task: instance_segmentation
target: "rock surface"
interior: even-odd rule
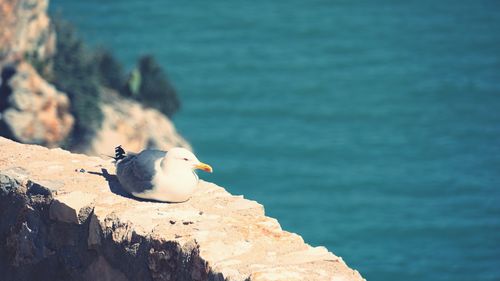
[[[66,94],[61,92],[41,77],[30,63],[44,63],[44,71],[50,72],[51,64],[50,60],[55,53],[55,40],[56,36],[46,12],[49,0],[1,0],[0,5],[0,94],[0,135],[25,143],[38,144],[50,147],[60,146],[71,132],[75,120],[70,111],[70,102]],[[181,146],[191,149],[190,145],[177,133],[173,124],[168,118],[156,110],[144,108],[137,102],[118,97],[113,91],[103,89],[102,98],[105,102],[101,105],[104,115],[104,121],[92,143],[80,143],[73,150],[92,155],[110,154],[117,142],[133,151],[139,151],[147,147],[166,150],[174,146]]]
[[[48,4],[48,0],[2,0],[0,3],[0,66],[2,61],[12,61],[27,56],[41,60],[51,56],[55,50],[55,34],[50,27],[50,22],[46,12]]]
[[[186,203],[170,204],[135,200],[122,193],[115,177],[113,165],[99,158],[69,153],[60,149],[49,149],[32,145],[22,145],[0,137],[0,247],[0,270],[3,280],[285,280],[363,280],[357,271],[350,269],[342,260],[322,247],[310,247],[296,234],[283,231],[276,220],[265,216],[263,206],[255,202],[227,193],[223,188],[200,180],[198,192]]]
[[[132,100],[121,97],[114,90],[104,89],[101,96],[102,100],[101,108],[104,114],[104,120],[101,128],[96,134],[92,142],[79,151],[89,155],[108,155],[113,152],[117,144],[121,144],[130,151],[138,152],[146,148],[151,148],[167,150],[173,147],[184,147],[191,150],[189,143],[178,134],[173,123],[165,115],[154,109],[144,107],[139,103]]]
[[[74,122],[73,116],[69,114],[70,103],[66,95],[58,91],[41,77],[28,61],[45,61],[55,54],[55,31],[51,28],[49,18],[46,12],[48,5],[48,0],[2,0],[0,6],[0,134],[22,142],[40,144],[52,147],[60,143],[70,132]]]
[[[16,65],[12,65],[4,68],[2,72],[1,90],[3,105],[3,111],[0,107],[1,114],[0,123],[2,134],[25,143],[32,143],[44,145],[50,147],[56,146],[66,138],[70,132],[74,123],[74,119],[70,112],[70,105],[68,97],[63,93],[58,91],[41,77],[31,65],[25,62],[22,62]]]

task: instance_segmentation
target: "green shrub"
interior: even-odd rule
[[[108,50],[104,49],[98,49],[94,55],[94,60],[97,67],[99,81],[101,85],[118,91],[122,91],[125,85],[126,81],[122,66]]]
[[[125,94],[139,101],[145,105],[157,109],[169,117],[172,117],[175,112],[180,108],[180,103],[175,90],[169,81],[165,73],[161,67],[151,55],[147,55],[140,58],[136,69],[132,71]]]
[[[73,26],[59,17],[53,17],[52,20],[57,36],[56,46],[57,50],[51,61],[52,71],[41,73],[59,89],[67,94],[71,102],[71,111],[75,118],[75,125],[67,143],[70,147],[89,142],[101,125],[103,120],[103,114],[99,105],[101,101],[100,88],[102,86],[117,90],[121,95],[132,98],[148,106],[155,108],[170,117],[179,109],[180,103],[176,93],[163,70],[151,55],[147,55],[140,58],[137,67],[130,73],[128,81],[125,77],[122,66],[109,51],[102,49],[95,51],[88,50],[83,42],[77,35]],[[47,66],[47,62],[39,62],[34,56],[31,61],[40,69]]]
[[[77,37],[75,30],[72,25],[60,19],[53,20],[57,36],[57,51],[53,59],[53,68],[51,82],[60,90],[66,93],[71,101],[71,110],[75,118],[75,124],[69,142],[70,146],[83,142],[87,142],[94,134],[96,130],[100,128],[103,118],[103,114],[100,108],[99,72],[93,59],[94,57],[86,48],[81,39]]]

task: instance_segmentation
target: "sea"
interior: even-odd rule
[[[325,246],[369,280],[452,280],[457,281],[500,280],[500,2],[496,0],[410,0],[406,1],[386,0],[299,0],[277,1],[255,0],[209,1],[135,0],[81,1],[51,0],[49,10],[72,22],[89,45],[109,47],[130,71],[142,54],[153,54],[164,68],[182,100],[182,110],[173,117],[176,127],[191,143],[200,159],[214,166],[214,174],[200,173],[201,178],[225,187],[228,191],[262,203],[268,216],[277,218],[285,230],[298,233],[313,246]]]

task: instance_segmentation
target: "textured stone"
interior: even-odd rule
[[[26,143],[33,143],[40,144],[51,147],[56,146],[66,138],[71,130],[74,122],[74,118],[70,113],[70,104],[69,100],[65,94],[56,90],[54,87],[41,78],[31,65],[25,62],[22,62],[12,67],[13,75],[7,80],[1,82],[2,84],[1,88],[8,89],[10,93],[7,98],[6,103],[7,108],[2,113],[2,118],[0,118],[0,122],[5,129],[1,133],[13,139]]]
[[[189,143],[178,134],[172,122],[165,116],[155,109],[146,108],[139,103],[122,97],[112,90],[107,89],[103,89],[101,107],[104,114],[104,119],[101,127],[92,141],[83,147],[79,152],[91,155],[107,155],[114,151],[114,147],[120,144],[128,150],[138,152],[146,148],[152,148],[164,150],[179,146],[191,149]]]
[[[101,239],[102,233],[100,225],[98,220],[96,216],[92,215],[90,219],[89,226],[89,231],[87,240],[88,248],[91,249],[95,249],[101,245]]]
[[[11,177],[9,178],[14,178],[20,181],[21,182],[26,182],[28,179],[29,175],[27,170],[22,168],[23,167],[12,166],[14,167],[11,167],[2,171],[2,173],[6,176]]]
[[[38,74],[31,64],[43,67],[43,73],[51,73],[51,58],[56,54],[55,43],[56,34],[51,26],[47,12],[48,0],[0,0],[0,72],[2,76],[0,80],[0,135],[20,142],[55,147],[61,145],[71,132],[75,119],[70,113],[70,102],[66,94],[58,91]],[[147,147],[166,150],[175,146],[181,146],[190,149],[190,145],[178,134],[171,120],[156,110],[143,107],[140,103],[120,97],[112,90],[102,88],[102,101],[101,108],[104,114],[104,120],[102,126],[90,143],[78,143],[72,148],[74,151],[94,155],[108,154],[113,151],[116,144],[121,144],[131,151],[139,151]]]
[[[73,191],[73,192],[61,195],[56,197],[52,202],[49,213],[51,219],[69,223],[76,223],[78,224],[83,222],[86,220],[93,209],[93,205],[96,195],[91,194],[78,191]]]
[[[32,145],[22,145],[0,137],[0,189],[7,192],[0,192],[0,214],[4,219],[0,220],[0,272],[4,273],[4,280],[140,280],[324,280],[363,280],[357,271],[350,269],[342,260],[323,247],[312,247],[304,243],[301,236],[282,230],[277,220],[265,216],[262,205],[239,196],[233,196],[220,187],[200,180],[199,189],[188,202],[173,204],[135,200],[121,192],[114,176],[114,167],[109,161]],[[15,175],[28,178],[27,182],[41,183],[49,181],[62,182],[55,193],[31,192]],[[53,166],[62,167],[48,173],[39,167],[46,160]],[[23,173],[11,173],[16,167],[23,167]],[[84,209],[88,210],[84,216],[80,215]]]
[[[3,61],[11,61],[28,56],[39,59],[43,59],[49,57],[54,53],[55,47],[55,34],[50,27],[50,22],[46,12],[48,5],[48,0],[2,0],[0,3],[0,67]]]
[[[98,255],[98,258],[93,261],[84,272],[83,276],[85,280],[113,281],[125,281],[130,280],[125,277],[123,273],[114,269],[104,257]]]

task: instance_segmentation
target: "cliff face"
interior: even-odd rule
[[[3,134],[17,140],[26,143],[36,143],[48,146],[54,146],[63,141],[70,132],[74,122],[74,118],[69,111],[69,100],[65,94],[57,90],[51,85],[41,78],[33,67],[24,61],[18,64],[4,68],[1,94],[5,95],[5,107],[2,113]]]
[[[363,280],[357,271],[350,269],[342,260],[322,247],[312,247],[304,243],[300,236],[282,230],[276,220],[265,216],[262,204],[227,193],[222,187],[202,181],[192,199],[184,203],[173,204],[139,201],[128,197],[121,192],[111,163],[98,158],[74,154],[58,149],[49,149],[37,146],[18,144],[0,137],[0,247],[0,270],[3,280],[288,280]]]
[[[59,91],[52,85],[41,77],[37,71],[30,63],[39,62],[48,62],[45,68],[50,68],[50,59],[56,53],[55,44],[56,36],[46,12],[48,0],[6,0],[0,2],[0,135],[25,143],[38,144],[50,147],[60,146],[72,131],[75,117],[71,115],[71,105],[66,93]],[[96,136],[91,143],[80,143],[75,151],[96,155],[109,152],[117,142],[136,152],[148,146],[166,150],[173,146],[183,146],[190,149],[189,145],[176,131],[171,121],[156,110],[145,108],[136,102],[119,97],[108,90],[103,89],[103,102],[100,106],[104,114],[104,120],[101,128],[96,132]],[[113,144],[108,143],[111,139],[115,140]]]
[[[86,154],[95,155],[107,155],[113,151],[117,144],[121,144],[129,150],[138,152],[147,147],[156,149],[167,150],[173,147],[184,147],[191,150],[191,146],[176,130],[172,122],[166,117],[158,111],[154,109],[146,108],[137,102],[121,97],[112,90],[104,89],[102,95],[102,102],[101,107],[104,114],[104,120],[101,128],[96,134],[95,138],[89,143],[84,145],[80,151]]]
[[[27,61],[31,59],[44,60],[52,56],[55,51],[55,33],[50,27],[50,21],[46,13],[48,0],[7,0],[0,3],[0,134],[23,142],[40,144],[52,146],[62,141],[70,131],[73,124],[73,118],[69,113],[69,102],[65,94],[58,91],[51,85],[45,81]]]
[[[46,12],[48,4],[48,0],[2,0],[0,3],[0,62],[17,60],[27,56],[43,59],[52,55],[55,50],[55,35],[53,31],[50,27],[50,22]]]

